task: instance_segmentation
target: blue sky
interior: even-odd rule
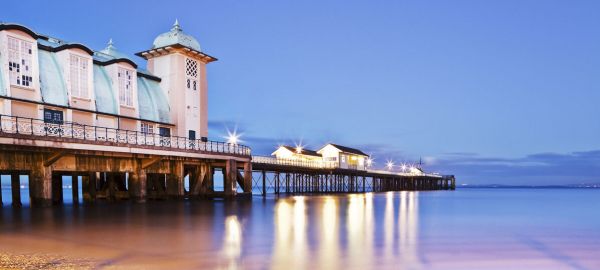
[[[301,141],[310,148],[317,148],[329,141],[364,149],[372,154],[380,166],[389,158],[398,162],[425,159],[429,170],[457,174],[460,183],[561,184],[600,182],[600,105],[600,1],[507,0],[495,1],[170,1],[45,1],[23,1],[3,2],[0,20],[21,23],[38,32],[86,44],[95,49],[102,49],[110,37],[120,50],[131,55],[150,47],[155,36],[170,29],[174,19],[178,18],[185,32],[196,36],[205,52],[220,59],[208,69],[210,137],[217,139],[235,126],[244,133],[243,139],[259,154],[268,154],[277,144]]]

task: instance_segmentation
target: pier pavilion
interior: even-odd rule
[[[14,205],[20,204],[19,175],[28,175],[31,205],[45,205],[62,202],[62,175],[71,175],[75,179],[82,178],[83,196],[87,202],[100,198],[116,199],[123,198],[137,199],[210,195],[237,196],[238,183],[243,194],[249,194],[251,178],[250,149],[246,146],[208,140],[206,65],[218,59],[203,52],[197,40],[184,32],[177,21],[170,30],[157,36],[149,49],[135,54],[146,60],[146,69],[140,68],[130,56],[119,51],[111,39],[105,49],[96,51],[81,43],[66,41],[36,32],[20,24],[0,23],[0,174],[11,175]],[[219,193],[213,191],[212,176],[216,168],[223,171],[225,189]],[[77,199],[78,181],[73,181],[73,197]],[[184,176],[189,178],[189,190],[184,189]]]

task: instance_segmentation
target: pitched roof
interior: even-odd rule
[[[331,145],[340,150],[343,152],[360,155],[365,156],[370,156],[360,150],[353,148],[348,147],[335,144],[329,143],[329,145]]]
[[[298,154],[307,155],[321,157],[322,155],[317,153],[317,152],[312,150],[302,149],[300,153]],[[296,148],[291,146],[290,146],[285,145],[281,146],[291,151],[292,152],[297,153],[297,149]]]

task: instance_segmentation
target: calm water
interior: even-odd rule
[[[4,205],[1,216],[0,253],[0,267],[43,268],[126,268],[187,269],[191,268],[226,269],[366,269],[377,268],[400,269],[600,269],[600,190],[568,189],[461,189],[456,191],[373,193],[356,195],[322,196],[256,197],[250,201],[201,201],[98,204],[93,206],[35,209],[25,208],[16,210]]]

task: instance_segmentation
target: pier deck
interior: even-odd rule
[[[246,196],[253,194],[282,194],[375,192],[409,190],[450,190],[455,188],[455,177],[432,174],[417,174],[370,170],[342,169],[329,164],[283,160],[267,157],[251,156],[250,148],[242,145],[190,139],[172,136],[167,137],[146,134],[141,132],[67,123],[58,124],[36,119],[0,115],[0,175],[11,175],[13,206],[20,206],[21,175],[27,176],[31,206],[60,205],[63,201],[63,176],[70,176],[73,180],[73,198],[76,203],[80,184],[84,202],[93,202],[100,199],[144,201],[150,199],[213,197],[233,198],[239,195]],[[216,169],[223,173],[224,191],[216,191],[214,187],[214,177]]]

